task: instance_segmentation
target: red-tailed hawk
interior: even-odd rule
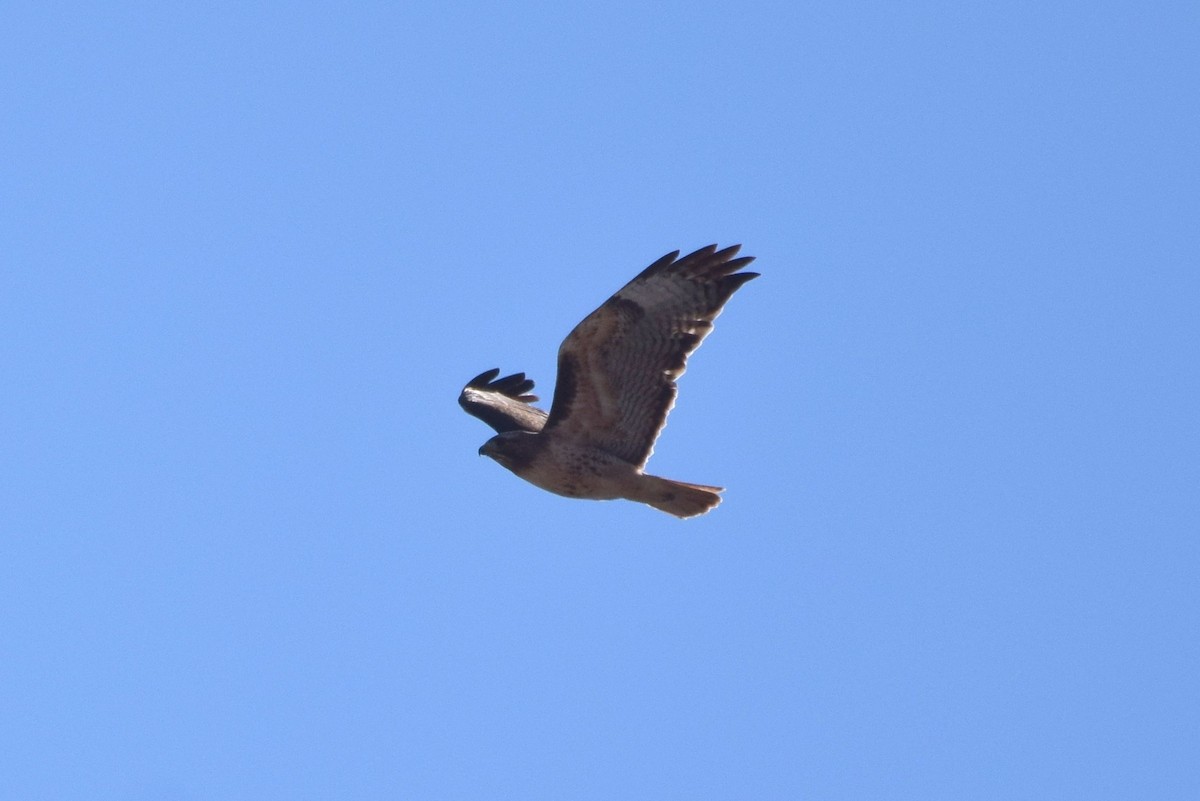
[[[712,244],[678,260],[678,250],[653,263],[577,325],[559,347],[557,381],[549,414],[531,405],[533,382],[520,373],[497,379],[499,369],[488,370],[470,381],[459,396],[460,406],[499,432],[478,450],[522,478],[546,490],[566,497],[604,500],[622,498],[644,503],[682,518],[703,514],[718,504],[723,488],[678,482],[642,472],[677,395],[676,380],[686,369],[686,360],[713,328],[713,322],[734,292],[758,273],[736,271],[753,261],[753,257],[736,258],[740,244],[720,250]]]

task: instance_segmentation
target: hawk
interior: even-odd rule
[[[534,382],[519,373],[498,379],[499,369],[488,370],[471,380],[459,395],[460,406],[498,431],[478,451],[540,488],[565,497],[606,500],[622,498],[647,504],[683,519],[702,514],[717,506],[724,488],[680,482],[642,472],[677,395],[676,381],[685,371],[687,358],[713,329],[713,322],[734,292],[758,273],[737,271],[753,261],[753,257],[736,257],[741,245],[720,249],[712,244],[680,259],[678,250],[655,261],[576,326],[558,348],[557,380],[549,413],[532,405]]]

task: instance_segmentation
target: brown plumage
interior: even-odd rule
[[[753,261],[752,257],[736,258],[740,245],[719,250],[712,244],[680,259],[676,250],[653,263],[577,325],[559,347],[557,384],[549,414],[531,405],[533,383],[521,373],[496,380],[499,370],[489,370],[469,382],[458,399],[465,410],[489,423],[498,433],[479,450],[518,475],[545,490],[569,497],[597,499],[624,498],[641,502],[683,518],[701,514],[719,504],[721,488],[674,481],[642,473],[677,394],[676,381],[686,368],[686,359],[712,330],[713,322],[734,292],[758,273],[736,271]]]

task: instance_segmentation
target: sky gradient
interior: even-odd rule
[[[3,177],[0,192],[0,797],[18,799],[1192,799],[1200,796],[1200,544],[1200,146],[1200,12],[1184,3],[870,3],[414,4],[15,4],[0,31]],[[486,368],[528,372],[548,404],[558,344],[574,324],[658,256],[741,241],[762,277],[738,292],[693,360],[649,469],[675,479],[729,487],[717,511],[687,522],[635,504],[571,501],[541,492],[475,453],[491,431],[456,406],[461,384]]]

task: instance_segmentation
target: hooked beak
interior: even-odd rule
[[[486,443],[480,447],[478,451],[478,455],[480,456],[484,456],[485,454]]]

